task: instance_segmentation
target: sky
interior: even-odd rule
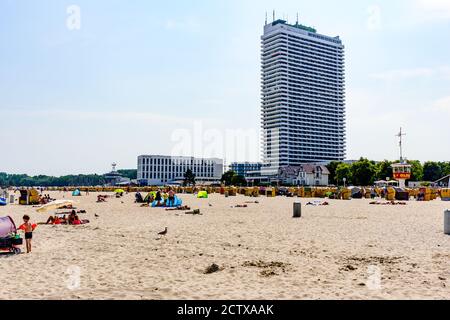
[[[0,0],[0,172],[57,175],[77,173],[106,173],[115,161],[119,168],[136,168],[137,156],[143,154],[211,156],[223,157],[227,161],[260,161],[260,50],[266,11],[271,22],[273,9],[278,17],[293,23],[298,11],[300,23],[314,27],[322,34],[341,37],[345,46],[346,60],[347,159],[357,159],[363,156],[375,160],[396,159],[400,156],[396,136],[401,126],[405,132],[404,153],[408,159],[450,161],[450,0],[320,0],[314,1],[292,0],[180,0],[164,1],[142,0],[127,1],[123,0]]]

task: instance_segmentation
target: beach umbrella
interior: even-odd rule
[[[117,189],[113,192],[120,194],[122,194],[126,192],[122,189]]]
[[[43,205],[35,210],[38,211],[36,212],[42,213],[58,209],[66,206],[73,205],[75,202],[71,200],[57,200]]]

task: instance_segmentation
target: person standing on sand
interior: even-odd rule
[[[24,231],[25,232],[25,236],[27,251],[27,253],[31,253],[31,244],[33,232],[36,226],[31,224],[30,222],[30,218],[28,215],[24,215],[23,218],[24,223],[19,227],[19,229]]]

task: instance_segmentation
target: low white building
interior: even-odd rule
[[[137,178],[138,182],[142,185],[154,185],[152,186],[163,185],[180,184],[183,182],[186,171],[190,169],[196,177],[196,183],[198,184],[219,183],[223,174],[224,164],[222,159],[214,158],[210,158],[206,159],[202,158],[186,157],[178,157],[154,155],[142,155],[138,157]]]
[[[318,164],[303,164],[299,166],[286,166],[279,169],[278,177],[281,182],[285,184],[305,186],[327,186],[329,183],[329,175],[330,173],[326,166]]]

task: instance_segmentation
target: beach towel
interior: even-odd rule
[[[178,207],[182,205],[182,200],[176,196],[175,196],[173,201],[167,199],[166,203],[164,205],[164,201],[156,201],[156,200],[152,203],[152,207],[156,207],[173,208]],[[159,203],[160,205],[157,204]]]

